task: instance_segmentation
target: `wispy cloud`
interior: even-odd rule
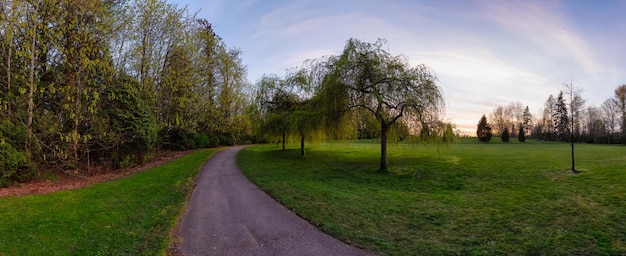
[[[527,39],[544,48],[544,52],[553,55],[558,55],[562,58],[570,58],[577,63],[581,67],[583,72],[590,75],[596,74],[602,70],[602,65],[597,61],[594,53],[580,34],[576,31],[564,9],[557,1],[481,1],[483,9],[482,15],[486,18],[494,21],[505,29],[512,33],[519,35],[523,39]]]

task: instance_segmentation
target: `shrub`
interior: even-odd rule
[[[510,134],[509,133],[508,128],[504,128],[504,129],[501,135],[501,140],[504,142],[509,142],[510,138]]]
[[[173,126],[169,126],[162,129],[158,132],[159,142],[160,149],[179,151],[191,149],[195,148],[196,144],[195,139],[195,134],[180,127]]]
[[[197,133],[195,136],[194,140],[195,142],[195,147],[198,148],[205,148],[210,146],[210,141],[209,137],[205,134],[201,133]]]
[[[9,185],[13,181],[24,175],[26,170],[28,170],[27,159],[27,153],[19,152],[12,146],[6,143],[0,143],[0,187],[5,187]]]
[[[525,142],[526,138],[525,137],[525,132],[523,126],[520,126],[518,134],[518,141],[521,142]]]

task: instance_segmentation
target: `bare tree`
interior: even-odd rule
[[[604,101],[601,106],[604,115],[606,127],[608,128],[608,143],[610,144],[613,136],[618,125],[618,117],[620,110],[618,105],[618,101],[614,98],[609,98]]]
[[[571,170],[574,174],[580,172],[575,169],[575,159],[574,136],[574,132],[579,121],[580,112],[580,108],[584,105],[584,100],[580,96],[582,89],[574,86],[572,82],[569,84],[564,84],[566,94],[568,95],[570,99],[569,103],[570,115],[570,129],[569,129],[571,149]]]
[[[621,140],[623,144],[626,144],[626,84],[624,84],[615,89],[614,94],[615,92],[615,99],[617,103],[617,105],[620,111],[622,119],[621,132]]]

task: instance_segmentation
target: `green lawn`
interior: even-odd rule
[[[0,198],[0,255],[164,255],[169,242],[170,231],[182,213],[185,202],[192,188],[193,181],[203,163],[217,150],[201,150],[155,168],[141,172],[131,176],[113,181],[98,184],[82,189],[58,192],[46,195]]]
[[[525,143],[502,143],[495,137],[493,143],[466,143],[444,146],[389,145],[389,174],[378,173],[379,145],[365,143],[339,144],[318,144],[309,149],[307,157],[300,157],[296,146],[284,152],[274,145],[248,147],[239,154],[238,163],[249,178],[278,200],[331,235],[362,248],[388,255],[594,255],[626,255],[626,146],[577,145],[577,167],[584,172],[575,175],[568,171],[570,164],[568,144],[530,141]]]

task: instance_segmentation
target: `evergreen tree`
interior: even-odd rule
[[[563,92],[561,91],[558,96],[556,101],[554,115],[553,113],[554,131],[555,137],[557,141],[565,141],[568,136],[569,128],[569,121],[567,107],[565,101],[563,97]]]
[[[525,142],[526,138],[525,139],[525,134],[524,127],[520,126],[519,128],[518,139],[519,142]]]
[[[501,140],[504,142],[509,142],[510,136],[508,129],[509,128],[504,128],[504,129],[501,135]]]
[[[486,116],[483,114],[477,126],[477,135],[479,140],[483,142],[489,142],[492,136],[492,129],[490,125],[488,124]]]
[[[446,125],[446,129],[443,136],[443,141],[445,144],[449,144],[454,142],[457,140],[455,135],[451,124],[449,123],[447,124]]]

